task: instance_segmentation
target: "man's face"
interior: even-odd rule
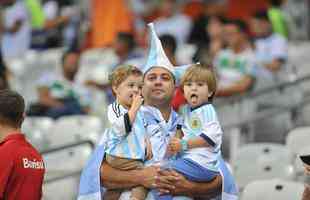
[[[78,71],[79,67],[79,55],[74,53],[70,53],[72,54],[67,55],[64,61],[63,66],[63,70],[65,74],[71,77],[75,77],[75,76]]]
[[[174,93],[175,86],[174,79],[172,75],[168,70],[161,67],[154,67],[151,69],[145,74],[143,87],[142,89],[142,93],[143,97],[147,100],[145,101],[152,104],[160,104],[165,103],[170,104],[172,98]]]
[[[118,39],[114,42],[113,47],[114,48],[116,55],[117,55],[121,57],[126,54],[128,53],[128,48],[125,42],[119,39]]]
[[[224,26],[224,37],[226,42],[229,47],[234,47],[240,43],[242,38],[242,34],[238,27],[236,25],[232,24],[228,24]]]
[[[270,29],[269,21],[260,19],[254,18],[253,17],[250,21],[250,28],[252,33],[259,37],[263,36],[269,33]]]

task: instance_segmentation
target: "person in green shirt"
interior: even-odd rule
[[[274,32],[279,34],[286,38],[288,38],[288,26],[286,21],[285,16],[282,10],[281,11],[281,6],[283,2],[283,0],[270,0],[271,6],[268,10],[268,17],[272,25],[272,28]]]

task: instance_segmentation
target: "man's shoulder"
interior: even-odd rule
[[[29,156],[33,157],[37,159],[42,159],[42,157],[38,151],[29,143],[25,140],[11,140],[0,146],[0,157],[2,157],[2,156],[10,158],[12,160],[14,160],[20,157],[25,156]]]

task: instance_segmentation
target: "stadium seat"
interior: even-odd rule
[[[308,145],[309,146],[305,147],[298,152],[295,158],[294,165],[295,170],[298,182],[299,181],[304,182],[306,177],[304,171],[304,167],[302,162],[299,156],[302,155],[309,155],[310,153],[310,146]]]
[[[291,180],[295,177],[294,169],[292,165],[292,156],[290,152],[284,145],[268,143],[252,143],[241,147],[236,154],[236,158],[233,163],[233,170],[234,176],[238,185],[241,189],[250,182],[255,180],[264,179],[277,178],[281,178]]]
[[[46,183],[43,186],[43,200],[76,200],[77,198],[78,189],[79,185],[79,176],[74,176],[76,177],[70,177]]]
[[[301,151],[304,148],[308,146],[309,146],[310,136],[310,127],[297,127],[289,132],[287,136],[286,141],[287,148],[289,148],[291,152],[295,154],[295,155]]]
[[[96,143],[101,132],[103,127],[101,121],[98,117],[92,116],[80,115],[82,116],[67,116],[59,118],[55,123],[55,124],[48,139],[50,147],[55,147],[69,144],[78,142],[82,140],[90,140]]]
[[[45,181],[49,181],[51,180],[69,175],[73,173],[76,173],[81,171],[86,163],[87,159],[88,159],[92,152],[92,148],[91,144],[87,143],[84,143],[77,146],[74,146],[62,149],[58,149],[54,151],[43,152],[43,157],[45,165],[46,171],[45,177]]]
[[[254,181],[248,184],[245,188],[241,196],[241,200],[299,200],[302,198],[302,194],[304,189],[304,185],[300,183],[287,181],[279,179],[273,179],[271,180],[264,180]]]
[[[26,117],[22,125],[22,131],[26,136],[29,141],[40,151],[45,149],[48,147],[48,143],[47,138],[54,123],[53,119],[46,117]]]

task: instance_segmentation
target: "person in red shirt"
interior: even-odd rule
[[[45,169],[42,157],[33,146],[26,141],[25,137],[21,132],[21,127],[24,117],[25,104],[22,96],[15,92],[10,90],[0,90],[0,200],[40,200],[42,196],[42,187]]]

